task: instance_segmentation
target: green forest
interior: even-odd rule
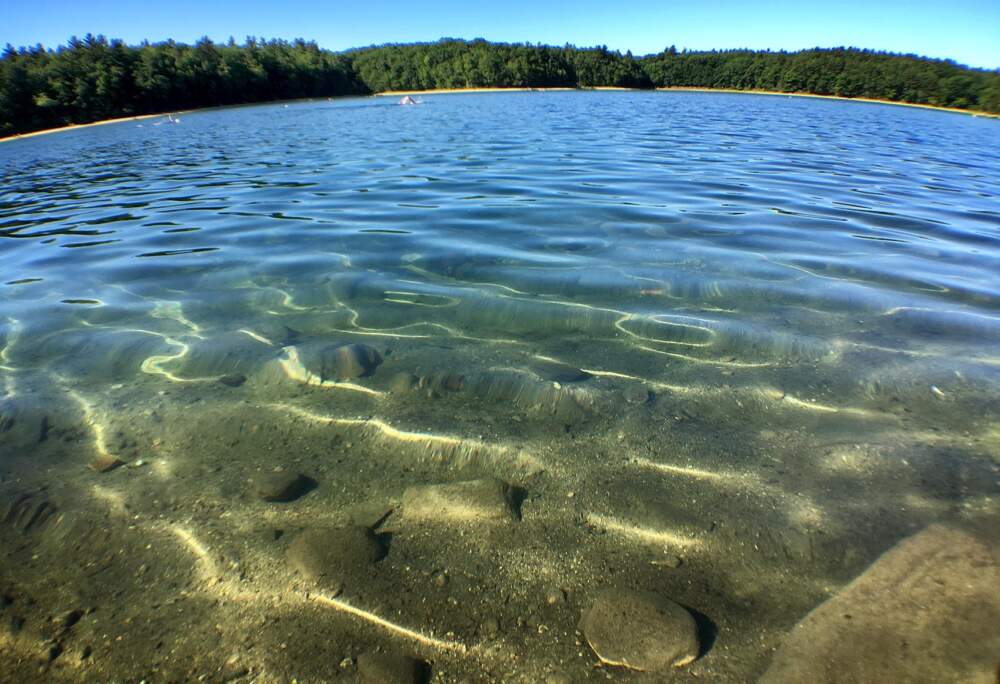
[[[372,94],[389,90],[490,87],[698,87],[772,91],[869,98],[1000,113],[1000,71],[973,70],[953,62],[849,48],[815,49],[793,52],[735,50],[704,52],[679,51],[671,47],[658,54],[636,57],[603,47],[583,48],[443,39],[435,43],[373,46],[337,53],[319,48],[315,42],[254,39],[218,44],[205,37],[193,45],[169,42],[129,46],[120,41],[89,35],[52,50],[40,45],[17,49],[8,45],[0,58],[0,136],[112,118],[214,106],[288,99]]]

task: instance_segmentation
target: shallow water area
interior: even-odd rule
[[[990,119],[875,104],[709,93],[529,92],[425,96],[415,107],[376,97],[242,107],[77,130],[0,144],[0,543],[0,681],[377,681],[384,656],[416,658],[408,681],[823,681],[815,672],[837,671],[856,681],[990,681],[1000,663],[1000,606],[989,590],[1000,562],[1000,124]],[[606,618],[601,601],[690,618],[698,656],[682,638],[669,658],[631,656],[642,636]]]

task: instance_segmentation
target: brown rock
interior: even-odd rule
[[[369,566],[385,557],[387,549],[370,528],[358,526],[347,526],[336,528],[319,528],[307,530],[299,534],[289,546],[287,553],[288,561],[292,568],[300,573],[308,580],[333,588],[339,588],[352,576],[362,574],[367,571]]]
[[[808,614],[789,633],[760,682],[764,684],[796,684],[909,682],[914,683],[959,682],[994,684],[1000,665],[1000,565],[994,550],[964,531],[934,524],[919,533],[898,543],[841,591]]]
[[[334,363],[335,373],[338,379],[345,379],[363,377],[371,374],[378,365],[382,363],[382,358],[374,348],[361,344],[347,344],[334,349]],[[326,374],[326,364],[324,364],[324,377]]]
[[[308,491],[311,480],[301,474],[290,471],[260,473],[254,476],[252,481],[254,493],[264,501],[275,502],[288,502],[298,498]]]
[[[649,672],[660,672],[688,664],[697,658],[700,648],[696,623],[689,611],[674,602],[649,593],[621,590],[605,590],[600,593],[592,605],[583,615],[581,626],[588,643],[603,663]]]
[[[88,466],[94,471],[102,473],[108,472],[124,464],[126,462],[116,456],[109,454],[101,454],[92,459]]]
[[[405,655],[382,653],[366,653],[359,656],[357,662],[362,681],[368,684],[419,684],[427,680],[427,665],[422,661]]]

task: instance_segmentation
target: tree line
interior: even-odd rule
[[[816,49],[793,52],[735,50],[705,52],[668,50],[639,58],[601,47],[584,48],[443,39],[434,43],[372,46],[338,53],[322,49],[314,42],[248,38],[241,46],[233,40],[220,45],[204,37],[192,46],[173,42],[129,46],[120,41],[89,35],[57,48],[7,46],[0,58],[0,136],[104,119],[203,107],[287,99],[368,94],[390,90],[490,87],[696,87],[789,92],[871,98],[1000,113],[1000,71],[970,69],[948,61],[849,48]]]

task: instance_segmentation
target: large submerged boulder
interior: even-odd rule
[[[808,614],[789,633],[760,682],[764,684],[808,684],[909,682],[920,683],[957,682],[995,684],[1000,666],[1000,567],[996,551],[966,532],[940,525],[933,525],[896,545],[841,591]]]

